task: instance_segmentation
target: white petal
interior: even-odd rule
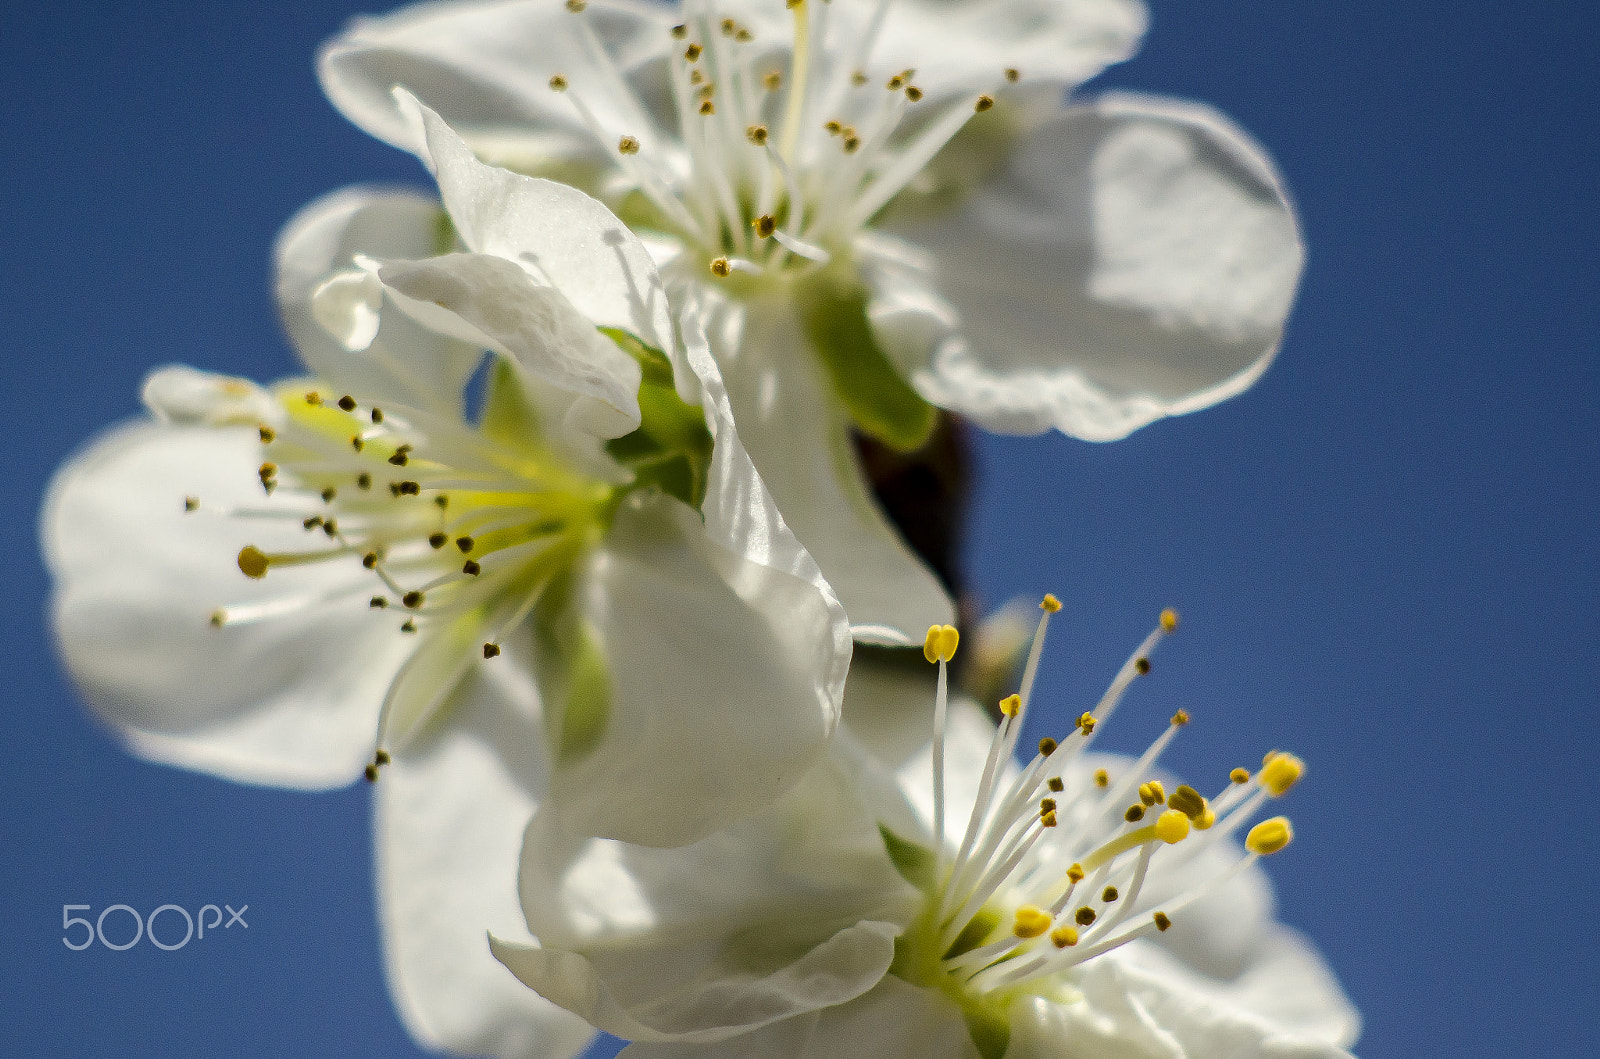
[[[235,565],[239,549],[250,542],[268,552],[316,549],[295,519],[239,520],[206,509],[213,506],[292,510],[291,501],[263,495],[255,473],[262,454],[254,427],[208,428],[136,424],[113,430],[63,467],[53,481],[41,523],[47,559],[57,582],[53,621],[68,667],[92,704],[144,757],[249,782],[316,788],[353,781],[372,752],[378,708],[391,679],[414,645],[368,607],[364,573],[354,561],[275,569],[261,581],[248,580]],[[208,618],[218,607],[253,604],[293,611],[282,617],[213,628]],[[202,509],[185,514],[185,494],[200,498]]]
[[[938,299],[888,284],[873,315],[881,338],[902,364],[918,367],[913,380],[928,399],[971,416],[992,430],[1027,434],[1053,428],[1089,440],[1114,440],[1155,419],[1205,408],[1248,387],[1271,362],[1300,276],[1303,252],[1294,213],[1275,171],[1263,151],[1219,114],[1194,104],[1113,93],[1090,105],[1070,108],[1031,133],[1006,170],[951,215],[900,224],[898,233],[929,249],[938,259]]]
[[[594,1033],[585,1022],[533,994],[492,957],[486,933],[515,938],[524,934],[515,881],[523,832],[545,786],[543,730],[530,674],[508,643],[508,652],[469,676],[449,704],[449,725],[398,755],[377,783],[375,821],[378,892],[389,982],[397,1006],[411,1034],[426,1045],[460,1054],[497,1056],[501,1059],[560,1059],[580,1053]]]
[[[823,751],[839,717],[842,624],[832,602],[814,584],[726,550],[709,538],[696,512],[661,494],[636,494],[620,508],[604,546],[590,561],[582,605],[610,663],[611,705],[605,734],[596,750],[558,772],[552,789],[572,831],[655,845],[682,845],[758,810],[797,781]]]
[[[511,358],[521,369],[554,386],[588,398],[580,421],[597,427],[598,437],[617,437],[635,430],[639,423],[638,392],[641,373],[639,364],[596,328],[556,287],[539,284],[514,262],[488,254],[449,254],[420,261],[390,261],[382,264],[377,275],[408,314],[439,333],[495,350]]]
[[[1134,53],[1148,24],[1144,5],[1136,0],[899,0],[891,4],[868,68],[885,75],[910,68],[916,71],[915,83],[932,96],[963,90],[975,92],[1001,84],[1004,69],[1015,68],[1027,81],[1044,80],[1076,85]],[[855,17],[844,24],[864,25],[864,16],[878,5],[867,0],[851,3]],[[841,25],[838,47],[843,50],[853,42]]]
[[[428,164],[437,178],[443,199],[462,239],[471,250],[512,260],[565,295],[581,314],[597,325],[625,329],[659,350],[669,350],[674,336],[665,296],[651,256],[643,244],[604,205],[575,188],[485,165],[476,159],[467,145],[438,115],[398,88],[397,97],[425,131]]]
[[[373,280],[351,270],[355,260],[371,257],[420,258],[448,250],[454,241],[439,201],[406,191],[357,187],[332,192],[304,207],[280,232],[275,248],[277,301],[284,325],[301,359],[315,375],[345,392],[361,394],[366,400],[396,402],[460,416],[463,388],[481,358],[481,349],[434,334],[397,312],[381,316]],[[340,300],[317,292],[330,282],[345,285]]]
[[[854,788],[861,763],[848,753],[835,753],[768,811],[682,848],[652,849],[613,841],[570,838],[555,817],[542,813],[530,824],[522,854],[521,891],[529,925],[546,949],[496,949],[503,959],[529,984],[612,1032],[632,1039],[709,1041],[858,996],[881,979],[893,954],[893,938],[919,908],[919,895],[900,879],[886,853],[871,806]]]
[[[954,621],[954,607],[934,574],[909,549],[875,503],[862,476],[844,419],[790,309],[776,300],[745,306],[719,305],[708,327],[726,386],[731,411],[745,448],[783,517],[837,591],[853,626],[863,629],[863,641],[896,642],[903,638],[919,643],[929,625]],[[875,634],[866,631],[874,625],[887,631]]]
[[[1088,964],[1072,984],[1082,992],[1082,1000],[1063,1004],[1035,997],[1019,1001],[1011,1010],[1012,1037],[1007,1059],[1350,1059],[1336,1038],[1319,1035],[1321,1029],[1353,1029],[1353,1024],[1323,1024],[1314,1033],[1278,1022],[1254,1005],[1274,994],[1286,996],[1302,988],[1321,986],[1305,974],[1306,965],[1286,952],[1263,953],[1259,978],[1220,988],[1201,988],[1177,975],[1152,974],[1117,958],[1103,957]]]
[[[357,19],[323,48],[318,65],[324,91],[345,116],[371,134],[401,148],[423,153],[389,91],[394,84],[406,87],[458,129],[478,152],[513,154],[527,165],[576,157],[606,160],[606,147],[593,142],[568,98],[549,89],[549,78],[560,72],[607,127],[623,126],[633,112],[586,57],[575,32],[576,19],[562,4],[492,0],[488,2],[417,4],[387,16]],[[666,51],[671,13],[659,6],[604,0],[591,0],[585,13],[622,70],[630,71]]]
[[[932,990],[915,987],[895,977],[887,977],[868,994],[848,1003],[780,1022],[745,1035],[709,1045],[692,1046],[675,1043],[643,1043],[631,1045],[620,1053],[619,1059],[979,1059],[959,1009],[944,996]]]
[[[171,365],[153,370],[146,378],[141,393],[143,404],[161,421],[181,425],[206,426],[276,424],[282,420],[282,410],[270,394],[250,380],[203,371],[183,365]]]

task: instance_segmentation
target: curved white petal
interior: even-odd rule
[[[336,107],[363,130],[398,147],[421,154],[423,149],[389,91],[393,85],[404,86],[443,116],[479,153],[516,157],[523,165],[577,158],[607,159],[606,147],[592,140],[568,97],[550,91],[549,78],[558,73],[566,77],[606,127],[625,126],[635,115],[585,53],[575,29],[576,18],[560,3],[492,0],[481,3],[420,3],[382,17],[357,19],[323,48],[317,65],[323,88]],[[620,0],[591,0],[584,15],[606,42],[618,67],[630,73],[667,50],[671,11],[661,6]]]
[[[69,670],[90,701],[141,756],[248,782],[312,788],[340,785],[356,778],[372,752],[379,703],[414,644],[367,608],[367,585],[356,562],[274,569],[260,582],[246,578],[235,563],[241,547],[252,542],[266,552],[307,550],[307,537],[296,518],[241,519],[217,513],[219,507],[291,511],[289,502],[263,495],[256,474],[261,451],[254,427],[204,428],[138,423],[109,431],[57,472],[46,501],[41,528],[47,560],[56,580],[53,622]],[[219,607],[254,608],[267,614],[213,628],[210,617]],[[185,496],[198,498],[199,510],[185,513]]]
[[[523,932],[515,879],[523,832],[542,795],[546,780],[543,730],[531,675],[510,644],[506,653],[467,676],[447,706],[449,724],[399,753],[376,784],[375,821],[378,891],[387,972],[394,1000],[413,1038],[460,1055],[494,1055],[500,1059],[565,1059],[581,1052],[594,1033],[587,1023],[530,992],[493,958],[486,934],[518,938]]]
[[[893,955],[893,938],[916,911],[919,896],[897,875],[881,841],[872,807],[855,790],[860,763],[845,750],[833,754],[766,812],[682,848],[654,849],[614,841],[569,837],[558,817],[542,813],[529,825],[522,853],[521,893],[528,924],[545,948],[497,944],[496,953],[528,984],[615,1034],[639,1040],[715,1040],[859,996],[881,979]]]
[[[707,325],[726,385],[729,405],[742,441],[785,521],[835,588],[853,624],[866,642],[920,642],[928,626],[954,621],[954,607],[933,572],[912,553],[877,506],[863,478],[840,410],[790,308],[775,299],[744,306],[729,302],[715,306]]]
[[[841,662],[849,653],[836,603],[814,584],[728,550],[710,537],[695,511],[662,494],[636,494],[622,505],[604,544],[593,557],[584,580],[582,608],[610,664],[610,716],[597,749],[558,770],[552,789],[570,831],[663,846],[681,845],[758,810],[797,781],[824,750],[839,717]]]
[[[1343,1046],[1355,1037],[1356,1018],[1314,954],[1297,936],[1284,932],[1263,948],[1255,966],[1233,983],[1208,983],[1194,979],[1171,966],[1155,969],[1130,962],[1131,946],[1108,958],[1092,961],[1072,984],[1083,994],[1079,1000],[1055,1002],[1042,998],[1026,998],[1012,1006],[1010,1059],[1328,1059],[1350,1059]]]
[[[473,251],[511,260],[561,292],[593,324],[625,329],[657,349],[669,350],[674,337],[665,294],[648,250],[604,205],[573,187],[484,165],[444,120],[401,89],[396,89],[396,98],[415,121],[426,144],[425,161],[436,176],[446,206],[463,242]]]
[[[397,313],[379,317],[376,284],[362,274],[350,271],[357,256],[383,258],[419,258],[446,251],[454,242],[439,201],[407,191],[353,186],[324,196],[300,210],[279,235],[275,248],[277,301],[284,325],[301,360],[317,375],[333,385],[375,399],[460,415],[463,389],[481,356],[480,348],[433,333]],[[345,283],[337,320],[329,314],[326,300],[319,311],[314,299],[320,287],[340,279]]]
[[[1001,432],[1029,433],[1053,428],[1089,440],[1114,440],[1155,419],[1201,409],[1244,390],[1267,368],[1277,348],[1302,267],[1303,251],[1295,216],[1279,177],[1261,149],[1218,113],[1195,104],[1113,93],[1089,105],[1070,107],[1032,133],[1004,170],[957,211],[941,217],[901,222],[896,231],[936,256],[938,297],[901,275],[880,278],[873,323],[926,398]]]
[[[728,1041],[693,1046],[676,1043],[633,1043],[619,1054],[626,1059],[978,1059],[979,1054],[971,1041],[959,1009],[939,992],[913,986],[892,976],[884,978],[873,990],[853,1001],[778,1023]]]
[[[449,254],[418,261],[382,262],[377,275],[405,312],[436,332],[503,353],[527,372],[556,387],[585,397],[583,422],[594,426],[597,436],[611,438],[631,432],[639,425],[638,393],[641,371],[639,364],[602,333],[555,287],[536,283],[523,268],[509,260],[489,254]]]

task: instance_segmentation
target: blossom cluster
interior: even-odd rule
[[[385,956],[396,1007],[418,1041],[456,1055],[576,1057],[600,1030],[626,1040],[629,1059],[700,1056],[1013,1058],[1345,1056],[1359,1021],[1310,943],[1277,922],[1261,860],[1290,844],[1292,825],[1264,811],[1294,788],[1306,766],[1284,750],[1195,788],[1161,771],[1159,756],[1190,719],[1182,709],[1136,761],[1091,747],[1178,618],[1169,610],[1072,728],[1017,754],[1056,597],[1043,595],[1033,629],[989,621],[957,674],[959,586],[909,517],[886,506],[868,454],[937,461],[937,437],[966,427],[1107,441],[1242,392],[1274,358],[1299,277],[1303,251],[1291,203],[1263,150],[1212,109],[1148,95],[1081,96],[1078,86],[1137,47],[1146,19],[1138,0],[444,0],[357,22],[323,48],[319,69],[329,100],[363,130],[417,156],[437,193],[354,187],[317,199],[287,224],[276,248],[276,298],[302,370],[269,386],[181,365],[156,368],[142,390],[149,416],[106,432],[57,473],[42,518],[60,650],[85,696],[139,756],[244,782],[316,789],[372,781]]]

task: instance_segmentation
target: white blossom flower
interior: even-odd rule
[[[114,429],[59,472],[44,515],[45,546],[56,581],[55,625],[68,665],[94,704],[142,756],[248,781],[318,788],[370,776],[423,732],[449,724],[466,677],[501,667],[539,693],[550,762],[547,796],[572,829],[650,843],[687,842],[761,808],[820,756],[837,720],[851,642],[842,607],[786,527],[739,444],[713,362],[702,348],[688,355],[705,411],[679,399],[666,353],[676,345],[657,275],[645,250],[604,207],[572,188],[484,167],[444,133],[437,154],[450,221],[470,252],[434,256],[445,219],[436,205],[408,193],[346,192],[313,204],[288,229],[280,246],[280,297],[311,376],[266,388],[181,367],[154,372],[143,395],[155,418]],[[493,350],[480,414],[467,416],[463,392],[485,349]]]
[[[1085,753],[1176,618],[1169,612],[1118,673],[1104,697],[1059,741],[1046,739],[1026,766],[1011,761],[1043,645],[1042,619],[1019,694],[1007,698],[998,729],[972,704],[947,697],[943,666],[957,646],[953,627],[931,629],[926,653],[941,662],[937,686],[861,666],[852,676],[846,716],[826,763],[765,813],[682,849],[662,850],[567,835],[541,812],[527,828],[520,884],[523,908],[537,943],[495,939],[497,956],[534,990],[612,1033],[630,1039],[628,1059],[686,1059],[690,1056],[870,1059],[1006,1059],[1344,1057],[1358,1019],[1310,944],[1273,920],[1270,889],[1256,861],[1287,846],[1293,831],[1282,816],[1255,823],[1240,850],[1234,840],[1263,806],[1288,792],[1304,770],[1299,758],[1273,751],[1255,775],[1238,768],[1210,798],[1157,772],[1158,756],[1188,719],[1182,712],[1137,761]],[[910,750],[901,721],[914,708],[926,720],[929,691],[934,699],[931,739]]]
[[[329,98],[360,127],[407,150],[421,149],[389,86],[404,84],[454,125],[482,158],[590,188],[646,238],[669,286],[697,289],[743,436],[765,481],[859,625],[906,631],[953,619],[937,585],[876,511],[849,448],[852,428],[907,449],[928,437],[937,404],[1001,432],[1061,431],[1090,440],[1113,440],[1159,417],[1203,408],[1248,387],[1274,356],[1303,257],[1293,210],[1265,153],[1217,113],[1191,103],[1122,94],[1062,107],[1064,93],[1134,50],[1146,24],[1137,0],[801,0],[686,0],[675,8],[613,0],[427,3],[356,23],[325,48],[319,69]]]

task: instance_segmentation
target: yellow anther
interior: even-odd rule
[[[563,75],[555,74],[549,78],[548,87],[555,92],[565,92],[569,86],[569,82]]]
[[[1075,912],[1074,919],[1078,925],[1087,927],[1095,922],[1097,915],[1093,909],[1087,906],[1082,906]]]
[[[1055,800],[1051,798],[1043,798],[1040,803],[1040,807],[1041,813],[1046,812],[1052,812],[1056,810],[1057,804]]]
[[[1039,605],[1040,609],[1050,613],[1054,613],[1059,612],[1062,606],[1058,598],[1051,594],[1047,593],[1043,598]]]
[[[732,37],[735,33],[738,27],[736,22],[730,18],[724,18],[720,24],[720,28],[723,35],[727,37]]]
[[[587,0],[566,0],[566,7],[569,12],[576,13],[581,13],[587,8]]]
[[[209,619],[210,625],[214,628],[222,628],[226,622],[227,618],[226,612],[220,609],[212,612]]]
[[[370,410],[369,417],[372,423],[377,424],[381,424],[384,420],[384,414],[380,408],[374,407]]]
[[[1302,776],[1305,769],[1304,763],[1294,755],[1286,753],[1277,753],[1266,761],[1259,775],[1259,783],[1274,797],[1282,797]]]
[[[1210,829],[1216,823],[1216,816],[1214,811],[1208,806],[1200,816],[1193,821],[1195,828],[1202,831]]]
[[[482,648],[484,659],[490,659],[496,657],[501,653],[500,647],[493,643],[485,642]]]
[[[1139,785],[1137,792],[1141,802],[1146,808],[1153,806],[1158,801],[1149,783]]]
[[[238,553],[237,562],[240,570],[247,576],[253,579],[262,579],[266,574],[269,563],[268,557],[256,547],[252,545],[247,545]]]
[[[1190,716],[1185,710],[1179,709],[1172,717],[1170,722],[1173,726],[1178,727],[1185,726],[1190,723]]]
[[[831,135],[837,135],[841,133],[843,129],[843,124],[836,120],[831,120],[824,124],[825,130]]]
[[[1166,804],[1166,793],[1163,784],[1157,780],[1152,780],[1143,786],[1148,789],[1152,796],[1156,804]]]
[[[1172,632],[1177,628],[1179,617],[1177,612],[1171,608],[1165,608],[1160,615],[1160,624],[1163,630],[1167,632]]]
[[[1043,827],[1049,828],[1053,828],[1057,826],[1057,815],[1053,810],[1046,812],[1040,814],[1040,822]]]
[[[1245,768],[1234,768],[1230,774],[1230,779],[1233,784],[1240,785],[1247,783],[1250,779],[1250,773]]]
[[[1062,925],[1051,932],[1050,937],[1053,945],[1058,948],[1064,948],[1076,945],[1079,939],[1078,931],[1071,925]]]
[[[1188,836],[1191,826],[1190,818],[1181,811],[1170,809],[1161,813],[1154,825],[1156,836],[1168,844],[1176,844]]]
[[[1101,897],[1102,902],[1108,904],[1114,902],[1119,898],[1120,894],[1119,890],[1114,886],[1106,886],[1102,892]]]
[[[1015,717],[1020,712],[1021,702],[1020,694],[1013,694],[1001,700],[998,705],[1002,714],[1007,717]]]
[[[469,559],[463,563],[462,572],[468,575],[477,576],[481,573],[481,566],[477,561]]]
[[[360,489],[367,490],[371,489],[372,480],[370,474],[363,472],[357,476],[357,484]]]
[[[764,75],[762,79],[762,85],[768,91],[776,91],[781,87],[782,81],[782,75],[778,72],[774,71]]]
[[[678,24],[671,27],[670,33],[673,39],[681,40],[687,38],[688,27],[684,24]]]
[[[924,96],[923,90],[914,85],[908,85],[905,90],[905,94],[908,100],[913,103],[919,102]]]
[[[376,750],[373,763],[381,767],[390,764],[392,760],[390,753],[386,749],[380,748]]]
[[[851,76],[851,84],[858,87],[867,84],[868,78],[864,71],[856,70]]]
[[[732,271],[729,260],[725,257],[719,257],[712,260],[709,265],[710,271],[713,275],[719,278],[726,278]]]
[[[1073,863],[1069,868],[1066,874],[1068,879],[1071,883],[1077,883],[1082,881],[1086,877],[1086,872],[1080,863]]]
[[[1164,932],[1169,929],[1172,924],[1170,919],[1163,911],[1158,911],[1153,914],[1153,920],[1158,930]]]
[[[633,155],[638,153],[640,149],[640,143],[634,136],[624,136],[619,139],[618,146],[619,152],[624,155]]]
[[[715,105],[709,98],[700,103],[698,110],[699,114],[708,116],[715,114]]]
[[[185,496],[184,509],[186,513],[194,512],[199,506],[199,501],[197,497],[191,496]]]
[[[995,102],[992,96],[984,94],[979,96],[975,103],[974,107],[975,113],[982,113],[987,111],[993,107]]]
[[[1124,817],[1125,821],[1131,823],[1141,821],[1145,814],[1145,807],[1139,803],[1134,803],[1125,810]]]
[[[1086,735],[1092,733],[1097,722],[1091,712],[1086,712],[1081,715],[1077,722],[1077,727]]]
[[[766,125],[755,124],[747,127],[746,132],[746,136],[749,143],[756,146],[761,146],[767,143],[769,136],[769,131]]]
[[[421,607],[425,599],[424,595],[421,591],[413,590],[404,594],[402,598],[402,602],[405,607],[412,609],[416,609]]]
[[[905,84],[905,79],[898,74],[891,77],[887,82],[885,87],[891,91],[899,91]]]
[[[1015,68],[1007,68],[1004,73],[1005,80],[1009,83],[1015,83],[1019,80],[1020,76],[1019,70]]]
[[[737,29],[735,36],[735,40],[741,43],[748,43],[754,39],[753,35],[750,30],[742,26]]]
[[[1047,757],[1054,753],[1057,748],[1058,744],[1055,739],[1048,737],[1043,737],[1039,742],[1038,747],[1040,755]]]
[[[1095,785],[1099,788],[1103,789],[1109,786],[1110,779],[1108,771],[1102,768],[1095,771],[1094,778]]]
[[[314,391],[305,393],[304,397],[305,403],[311,406],[320,406],[322,403],[321,395]]]
[[[346,412],[353,412],[357,407],[357,402],[353,397],[347,394],[340,397],[337,402],[339,408]]]
[[[956,653],[959,640],[959,632],[955,627],[948,625],[934,625],[929,627],[925,640],[924,651],[925,658],[931,663],[937,661],[950,662]]]
[[[759,238],[770,238],[776,230],[776,223],[774,218],[770,215],[763,214],[751,222]]]
[[[275,431],[269,426],[263,424],[258,427],[258,433],[262,443],[271,443],[276,437]]]
[[[1064,789],[1064,782],[1059,776],[1051,777],[1047,780],[1047,786],[1052,792],[1061,793]]]
[[[690,83],[697,86],[702,84],[705,80],[704,75],[700,69],[695,69],[690,72]]]
[[[364,776],[367,782],[372,783],[376,782],[379,777],[379,768],[374,764],[367,764],[364,769]]]
[[[691,43],[685,50],[684,55],[685,59],[691,63],[697,62],[701,55],[703,50],[701,45],[697,43]]]
[[[1151,669],[1151,663],[1147,657],[1141,657],[1135,660],[1135,671],[1140,675],[1147,675]]]
[[[1264,856],[1278,852],[1292,841],[1293,831],[1289,819],[1280,816],[1263,821],[1252,827],[1247,836],[1245,845],[1250,852]]]
[[[1182,812],[1192,821],[1196,821],[1204,815],[1208,808],[1206,799],[1193,788],[1187,785],[1179,785],[1168,798],[1168,803],[1171,808]]]
[[[860,140],[858,136],[853,133],[846,133],[843,142],[843,150],[847,153],[853,153],[860,147]]]
[[[1016,910],[1013,931],[1016,937],[1027,939],[1036,938],[1047,932],[1053,923],[1053,917],[1042,909],[1031,905],[1024,905]]]

